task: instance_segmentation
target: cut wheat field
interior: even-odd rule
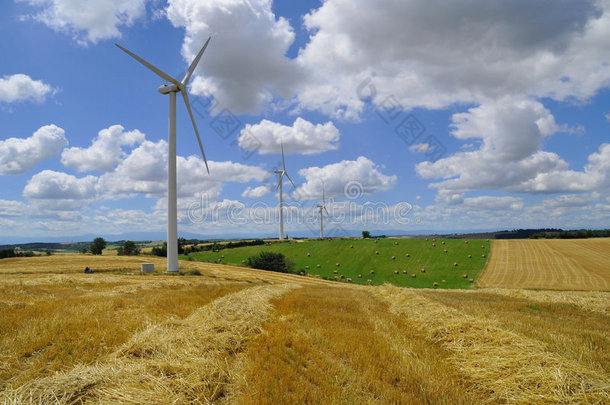
[[[478,281],[478,285],[482,287],[495,287],[541,289],[584,290],[610,291],[610,238],[599,239],[537,240],[495,240],[487,266]]]
[[[363,286],[217,264],[185,261],[180,263],[185,275],[139,274],[140,263],[152,261],[147,257],[60,255],[0,260],[0,404],[69,404],[92,403],[151,404],[187,403],[274,404],[316,403],[325,404],[430,404],[555,404],[559,403],[602,404],[610,402],[610,292],[565,292],[488,288],[464,290],[411,289],[392,286]],[[164,271],[164,260],[153,260],[159,271]],[[93,274],[82,274],[85,264],[97,271]]]

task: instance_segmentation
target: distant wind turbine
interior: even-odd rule
[[[294,183],[286,171],[285,161],[284,154],[283,145],[283,141],[281,141],[282,161],[282,170],[275,170],[273,173],[278,174],[279,180],[278,179],[279,197],[279,216],[280,220],[279,231],[279,239],[282,240],[284,239],[283,214],[283,177],[286,176],[290,181],[295,189],[296,187]]]
[[[191,109],[187,89],[187,85],[211,38],[209,37],[189,67],[185,76],[181,82],[180,82],[133,53],[117,44],[115,45],[128,54],[162,78],[171,83],[171,85],[164,84],[157,89],[162,94],[169,94],[170,98],[169,106],[168,157],[168,195],[167,234],[167,272],[178,272],[177,219],[177,187],[176,164],[176,96],[177,91],[181,93],[188,112],[198,141],[208,174],[209,170],[199,133]]]
[[[324,182],[323,184],[323,197],[322,204],[318,204],[317,206],[319,210],[320,224],[320,238],[322,239],[324,238],[323,227],[323,212],[324,210],[328,216],[329,214],[326,208],[325,201],[325,191]]]

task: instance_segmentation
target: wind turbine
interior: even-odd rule
[[[324,183],[323,185],[323,200],[322,204],[318,204],[317,206],[319,211],[320,223],[320,238],[322,239],[324,238],[323,229],[323,212],[324,210],[328,216],[329,214],[325,205],[325,196]]]
[[[279,231],[279,239],[282,240],[284,239],[283,216],[283,177],[286,176],[290,181],[295,189],[296,187],[294,183],[286,171],[285,161],[284,154],[283,145],[283,141],[281,141],[282,161],[282,170],[275,170],[274,173],[278,175],[279,179],[277,188],[279,189],[279,216],[280,220]]]
[[[167,232],[167,272],[178,272],[177,219],[177,187],[176,164],[176,93],[181,93],[188,112],[198,141],[208,174],[209,174],[209,169],[197,127],[191,109],[187,89],[187,85],[211,38],[209,37],[189,67],[185,76],[181,82],[180,82],[143,59],[126,49],[117,44],[114,44],[122,50],[165,80],[171,83],[171,85],[164,84],[157,89],[162,94],[169,94],[170,98],[169,107],[168,154],[168,195]]]

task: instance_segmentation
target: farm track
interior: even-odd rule
[[[610,291],[610,240],[604,239],[569,240],[541,240],[494,240],[492,252],[487,266],[478,281],[478,286],[483,287],[583,290]]]

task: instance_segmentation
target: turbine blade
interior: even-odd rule
[[[176,85],[180,89],[183,87],[181,83],[169,75],[143,59],[126,49],[119,45],[115,43],[116,46],[128,54],[162,78]]]
[[[278,184],[276,188],[277,189],[279,189],[280,185],[280,184],[282,181],[283,177],[285,173],[286,172],[282,172],[279,177]]]
[[[183,85],[186,86],[192,75],[197,65],[208,45],[211,39],[211,35],[205,43],[189,67],[187,73],[183,79],[182,82]]]
[[[286,176],[290,181],[295,189],[296,189],[296,186],[293,181],[290,177],[287,172],[284,171],[283,174],[287,175]]]
[[[199,145],[204,161],[208,174],[210,173],[207,161],[202,144],[194,118],[192,113],[188,96],[186,89],[185,87],[181,92],[187,109],[192,122]]]
[[[329,213],[325,206],[323,206],[323,208],[327,215],[329,215]]]
[[[283,145],[283,140],[281,140],[281,145],[282,159],[283,167],[284,173],[286,169],[285,164],[284,154]]]

